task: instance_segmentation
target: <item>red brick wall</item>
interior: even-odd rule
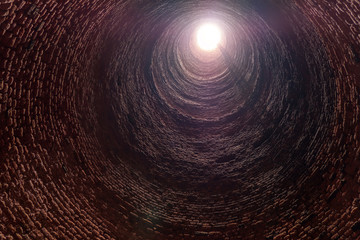
[[[238,31],[248,34],[241,41],[250,47],[241,50],[244,56],[252,56],[253,62],[230,52],[242,69],[250,74],[251,94],[246,95],[234,85],[224,85],[226,81],[212,82],[219,93],[214,98],[208,97],[208,85],[194,85],[197,76],[207,71],[212,76],[223,68],[227,74],[219,76],[232,82],[247,75],[228,68],[224,61],[212,72],[194,60],[187,44],[180,53],[174,54],[174,45],[187,37],[185,27],[200,8],[192,3],[113,1],[26,1],[2,0],[0,4],[0,239],[357,239],[360,235],[360,170],[359,92],[360,58],[360,4],[355,1],[323,1],[317,0],[276,2],[281,18],[276,20],[263,2],[230,11],[243,13],[236,18],[227,17],[235,30],[239,19],[255,24]],[[295,91],[285,87],[288,79],[295,79]],[[281,70],[286,61],[290,61],[289,71]],[[221,106],[219,96],[229,99]],[[171,65],[181,59],[183,65]],[[178,72],[168,69],[183,69]]]

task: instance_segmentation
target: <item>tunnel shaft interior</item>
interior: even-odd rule
[[[256,0],[196,1],[64,0],[34,1],[2,0],[0,4],[0,239],[293,239],[360,239],[360,2],[356,0]],[[195,31],[202,22],[210,19],[221,28],[223,36],[216,50],[208,52],[201,51],[196,43]]]

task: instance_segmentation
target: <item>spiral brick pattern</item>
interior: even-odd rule
[[[360,1],[320,0],[191,1],[63,0],[35,1],[1,0],[0,8],[0,239],[278,239],[360,239],[360,80]],[[199,25],[208,20],[216,22],[223,30],[223,38],[218,49],[213,52],[202,52],[196,44],[195,33]]]

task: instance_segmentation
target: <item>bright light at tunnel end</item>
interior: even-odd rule
[[[196,33],[197,44],[200,49],[207,52],[214,51],[218,46],[221,40],[222,36],[221,30],[220,29],[216,24],[210,23],[205,23],[201,25],[200,25]]]

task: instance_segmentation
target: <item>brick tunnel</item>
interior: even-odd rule
[[[0,239],[160,239],[256,239],[310,239],[353,240],[360,239],[360,94],[360,2],[356,0],[255,0],[199,1],[61,0],[0,0]],[[225,36],[215,52],[205,53],[198,50],[193,32],[204,19],[216,20]]]

